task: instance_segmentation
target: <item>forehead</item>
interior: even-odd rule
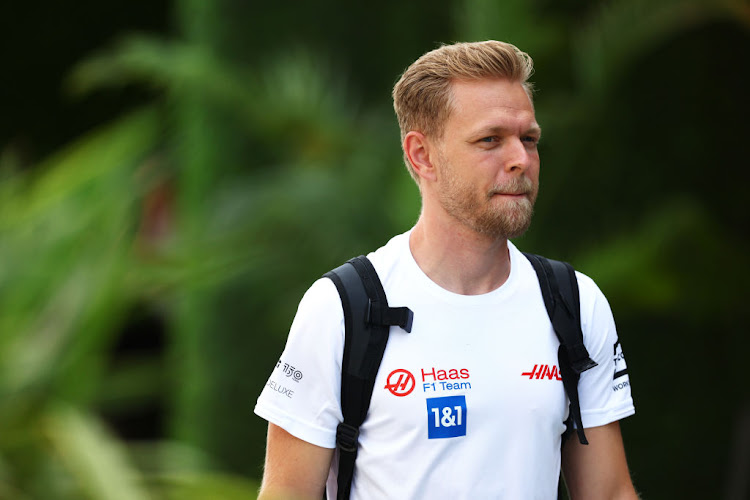
[[[533,104],[523,85],[519,82],[506,79],[482,79],[480,80],[455,80],[451,82],[451,110],[446,125],[480,125],[484,123],[491,127],[494,122],[512,122],[507,125],[514,124],[520,126],[528,127],[536,125]]]

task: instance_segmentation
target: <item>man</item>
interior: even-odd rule
[[[529,261],[507,240],[520,236],[529,226],[538,188],[540,162],[537,146],[542,131],[536,121],[528,79],[533,69],[530,57],[510,44],[491,41],[444,46],[424,55],[407,69],[392,92],[407,166],[420,189],[423,209],[415,226],[369,256],[380,277],[391,306],[407,306],[415,313],[411,334],[392,326],[367,416],[360,430],[359,451],[351,493],[351,499],[467,498],[556,499],[560,464],[572,499],[636,499],[627,468],[618,420],[635,412],[611,312],[604,296],[589,278],[579,273],[582,327],[588,351],[598,366],[583,373],[578,386],[582,418],[589,446],[569,438],[560,454],[561,438],[568,409],[565,392],[557,374],[557,341],[544,305],[537,277]],[[320,498],[327,486],[329,498],[335,498],[337,462],[334,451],[336,428],[341,419],[340,384],[344,331],[342,306],[334,284],[326,278],[315,282],[300,303],[283,355],[258,401],[256,413],[270,421],[261,498]]]

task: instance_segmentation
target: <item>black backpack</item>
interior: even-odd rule
[[[338,425],[336,440],[339,453],[338,488],[337,500],[348,500],[350,492],[358,446],[359,429],[368,411],[376,377],[384,352],[391,326],[399,326],[407,332],[411,331],[413,312],[406,307],[390,308],[376,270],[365,256],[359,256],[324,275],[333,281],[341,298],[345,324],[345,340],[342,365],[341,402],[343,422]],[[574,427],[582,444],[588,444],[582,425],[577,386],[581,373],[597,365],[590,357],[584,345],[580,322],[579,290],[573,267],[566,263],[531,254],[524,253],[536,271],[547,311],[560,344],[558,352],[558,362],[564,388],[570,402],[570,408],[563,443]]]

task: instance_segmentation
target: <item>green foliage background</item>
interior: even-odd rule
[[[597,281],[611,302],[627,354],[638,414],[622,423],[632,472],[643,498],[745,498],[750,492],[750,393],[746,381],[748,333],[744,315],[748,280],[747,146],[749,5],[743,0],[536,0],[386,1],[376,7],[328,0],[291,6],[219,1],[177,0],[167,7],[170,28],[154,32],[112,34],[105,45],[84,49],[59,86],[81,102],[136,89],[146,96],[38,161],[26,159],[12,138],[14,123],[3,123],[0,154],[0,499],[51,499],[254,498],[263,458],[265,423],[251,413],[256,399],[280,353],[299,298],[313,280],[348,257],[370,251],[413,224],[419,212],[418,194],[401,162],[397,127],[390,106],[390,87],[406,65],[439,42],[493,38],[513,42],[534,56],[537,116],[544,129],[542,189],[532,230],[517,243],[524,249],[567,260]],[[124,354],[117,344],[123,331],[146,316],[158,318],[165,340],[159,350]],[[137,441],[118,435],[118,426],[134,409],[157,407],[164,424],[156,438]]]

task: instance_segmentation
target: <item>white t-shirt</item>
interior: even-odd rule
[[[368,256],[377,270],[391,307],[407,306],[415,313],[412,332],[393,326],[377,377],[369,411],[360,431],[359,449],[351,492],[351,499],[555,499],[560,467],[560,443],[569,408],[557,364],[558,342],[548,317],[534,269],[525,257],[510,242],[511,273],[502,287],[484,295],[464,296],[447,291],[430,280],[417,265],[410,252],[408,231]],[[341,422],[340,393],[344,332],[343,310],[335,285],[327,278],[316,281],[301,300],[285,349],[259,398],[254,412],[299,438],[322,447],[335,448],[336,427]],[[578,386],[584,428],[600,426],[635,413],[624,360],[609,305],[593,280],[578,272],[584,343],[598,366],[583,373]],[[335,498],[337,460],[335,456],[327,484],[329,499]]]

